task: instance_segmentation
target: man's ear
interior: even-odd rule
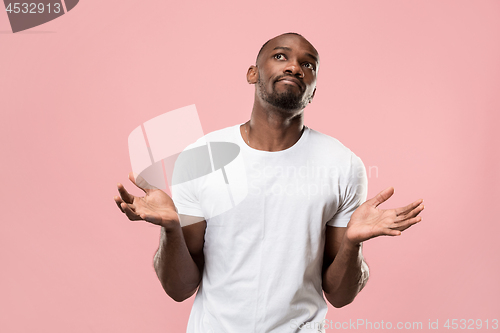
[[[250,66],[247,72],[247,80],[249,84],[254,84],[257,82],[258,78],[258,70],[257,66],[253,65],[251,66]]]
[[[315,94],[316,90],[316,86],[310,98],[309,99],[309,103],[311,103]]]

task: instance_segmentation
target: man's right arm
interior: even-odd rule
[[[141,176],[136,179],[131,171],[129,178],[131,182],[146,193],[143,197],[134,196],[128,192],[122,184],[118,184],[118,190],[121,196],[115,196],[114,200],[121,211],[132,221],[143,220],[161,226],[161,235],[160,244],[154,259],[154,268],[166,293],[175,300],[179,302],[189,298],[197,289],[201,280],[204,263],[203,249],[206,224],[203,217],[179,215],[172,199],[164,192],[147,183]]]
[[[203,274],[204,262],[203,248],[206,225],[206,221],[202,221],[182,227],[181,228],[180,223],[174,223],[174,226],[169,228],[162,227],[159,247],[154,257],[154,267],[157,275],[166,293],[177,302],[181,302],[193,295],[196,291],[200,283]],[[191,217],[186,216],[182,216],[183,221]]]

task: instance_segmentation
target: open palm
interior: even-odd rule
[[[371,199],[362,204],[353,214],[347,227],[346,234],[347,239],[354,244],[358,244],[369,239],[382,235],[395,236],[401,235],[402,232],[416,223],[421,221],[421,217],[416,216],[424,209],[422,198],[404,207],[393,209],[382,209],[376,208],[382,203],[389,199],[394,193],[394,188],[391,187],[384,190]]]
[[[139,197],[129,194],[122,184],[118,184],[118,190],[121,196],[115,196],[114,199],[121,211],[126,214],[130,220],[144,220],[148,222],[168,228],[174,223],[179,223],[179,221],[175,206],[170,196],[161,190],[149,185],[144,179],[139,177],[135,178],[132,172],[128,174],[131,182],[145,192],[145,196]]]

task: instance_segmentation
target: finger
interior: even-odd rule
[[[417,216],[424,210],[425,206],[422,204],[420,204],[409,213],[407,214],[407,218],[412,218]]]
[[[422,203],[423,203],[423,199],[420,199],[404,207],[396,208],[396,213],[397,215],[406,214]]]
[[[390,198],[394,193],[394,188],[392,187],[390,187],[385,189],[379,193],[374,197],[371,199],[365,202],[374,207],[376,207]]]
[[[403,221],[408,219],[413,218],[417,216],[423,211],[424,207],[424,206],[422,203],[409,212],[408,213],[399,215],[396,220],[398,222]]]
[[[422,218],[417,216],[417,217],[412,218],[404,221],[399,222],[395,222],[391,228],[392,229],[396,230],[403,231],[407,229],[413,225],[421,221],[422,219]]]
[[[129,193],[128,192],[122,184],[119,183],[117,184],[118,190],[123,201],[126,203],[132,204],[134,199],[134,196]]]
[[[386,229],[383,231],[383,235],[390,236],[400,236],[402,232],[398,230],[392,229]]]
[[[124,211],[121,206],[122,201],[123,202],[119,196],[115,196],[114,199],[114,200],[118,207],[122,212],[123,214],[124,212]]]
[[[122,208],[129,219],[134,221],[137,220],[141,220],[142,218],[131,209],[128,204],[124,203],[121,203],[121,208]]]

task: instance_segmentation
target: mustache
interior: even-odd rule
[[[303,90],[304,88],[303,78],[299,78],[295,76],[286,74],[284,74],[277,77],[274,82],[275,83],[283,79],[287,78],[292,80],[293,81],[297,81]]]

